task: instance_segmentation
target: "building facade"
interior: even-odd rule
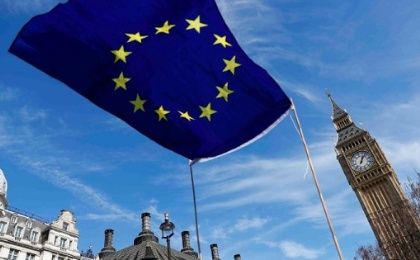
[[[62,210],[56,220],[51,223],[17,209],[8,206],[7,193],[7,181],[2,170],[0,168],[0,259],[17,260],[73,260],[80,259],[80,254],[78,250],[78,246],[79,232],[76,227],[76,221],[74,215],[70,211]]]
[[[336,147],[337,158],[349,183],[353,189],[359,201],[382,250],[388,259],[409,260],[420,259],[420,223],[404,193],[396,174],[376,140],[371,136],[369,132],[358,127],[352,120],[348,113],[337,105],[330,95],[329,96],[333,109],[332,119],[338,135]]]

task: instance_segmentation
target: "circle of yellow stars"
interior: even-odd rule
[[[203,28],[208,27],[208,25],[202,22],[200,16],[198,16],[194,19],[185,19],[187,25],[186,30],[192,30],[199,34]],[[114,63],[122,62],[127,64],[127,58],[133,53],[125,50],[124,45],[121,45],[118,49],[110,51],[114,56]],[[118,76],[112,79],[115,84],[114,91],[123,90],[127,90],[127,86],[131,78],[126,75],[122,72]],[[235,92],[229,88],[229,84],[227,81],[223,86],[216,86],[217,94],[215,99],[222,99],[227,103],[229,100],[229,96]],[[236,69],[242,65],[236,61],[236,56],[234,56],[229,59],[223,59],[225,66],[222,72],[230,73],[235,76]],[[199,118],[207,119],[210,123],[213,115],[218,112],[212,108],[211,101],[207,105],[199,106],[200,112]],[[142,98],[138,93],[134,99],[129,101],[133,106],[133,114],[139,111],[146,112],[145,105],[148,101]],[[176,25],[167,20],[160,26],[155,27],[155,35],[170,35],[171,31]],[[126,33],[127,43],[136,43],[140,44],[150,36],[148,35],[144,35],[139,32],[135,32],[133,33]],[[232,47],[232,44],[228,40],[226,35],[213,34],[215,40],[213,45],[218,45],[224,48]],[[158,121],[168,121],[168,116],[171,112],[161,105],[154,110]],[[190,115],[189,111],[177,111],[180,118],[183,118],[189,122],[196,119]]]

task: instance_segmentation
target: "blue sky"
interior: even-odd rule
[[[334,147],[336,135],[330,120],[331,108],[325,95],[326,89],[332,93],[338,103],[349,111],[355,121],[376,137],[403,182],[420,168],[420,33],[420,1],[363,1],[217,0],[219,7],[240,44],[254,60],[268,70],[295,102],[309,143],[321,184],[345,257],[350,260],[359,245],[374,242],[373,234],[335,158]],[[174,246],[181,249],[180,232],[188,228],[193,234],[193,212],[187,160],[162,148],[76,94],[65,86],[8,53],[7,49],[20,28],[31,16],[47,11],[58,2],[53,0],[0,0],[0,158],[0,167],[4,170],[9,182],[9,201],[12,205],[52,220],[62,208],[70,209],[76,214],[81,235],[79,249],[86,249],[91,244],[97,253],[103,246],[103,231],[107,228],[115,229],[115,247],[119,249],[131,245],[140,228],[140,212],[151,211],[156,234],[164,212],[169,212],[177,230]],[[201,235],[204,259],[210,259],[209,244],[218,242],[222,259],[231,259],[238,252],[246,259],[337,259],[335,251],[312,180],[307,173],[307,166],[301,144],[289,117],[281,124],[263,138],[239,151],[218,159],[196,165],[195,169]]]

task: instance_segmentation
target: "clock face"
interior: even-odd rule
[[[374,162],[374,160],[373,156],[370,152],[364,151],[361,151],[354,153],[351,159],[351,165],[352,169],[358,172],[363,172],[369,169],[370,169]]]

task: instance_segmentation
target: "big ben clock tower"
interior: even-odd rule
[[[388,259],[409,260],[420,259],[420,221],[411,208],[409,203],[404,194],[395,172],[385,156],[382,150],[376,141],[367,131],[360,128],[353,123],[351,118],[346,111],[340,108],[335,102],[329,94],[328,96],[333,106],[333,112],[332,119],[338,135],[338,138],[336,146],[337,158],[349,183],[353,189],[360,203],[380,246]]]

